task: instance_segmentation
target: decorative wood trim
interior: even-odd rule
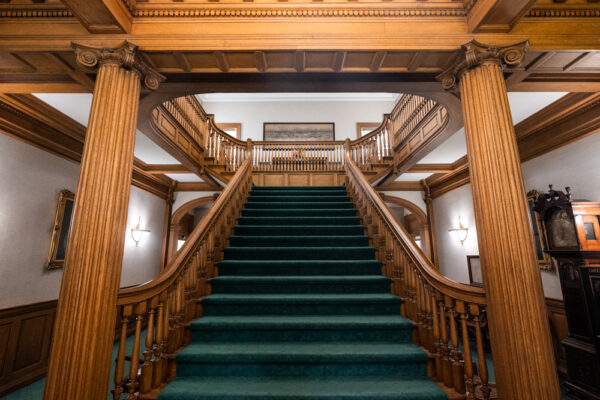
[[[154,174],[185,173],[190,173],[190,170],[186,166],[179,164],[147,164],[144,169],[144,171],[154,175]]]
[[[545,154],[590,135],[600,130],[600,93],[572,93],[565,96],[529,117],[515,126],[515,130],[521,161],[524,162]],[[467,160],[466,155],[452,164],[452,172],[432,175],[427,180],[432,192],[432,197],[436,198],[470,183]]]
[[[51,338],[56,310],[57,300],[44,302],[0,310],[0,398],[43,377],[46,373],[48,366]]]
[[[258,172],[254,171],[252,175],[253,183],[260,186],[318,186],[341,185],[345,183],[345,174],[343,171],[315,172],[292,171]]]
[[[44,377],[48,367],[48,360],[57,305],[57,300],[41,302],[8,308],[0,310],[0,397],[3,397]],[[115,343],[121,335],[121,324],[117,324],[115,331]],[[135,326],[130,323],[127,328],[127,337],[133,333]],[[117,321],[121,321],[121,316],[117,315]],[[17,364],[21,368],[14,368]],[[144,327],[147,321],[143,322]]]
[[[382,186],[378,186],[375,188],[379,191],[421,191],[423,190],[419,181],[400,181],[398,182],[392,182],[388,184]]]
[[[407,172],[412,173],[447,173],[452,172],[454,168],[454,164],[449,164],[440,163],[436,164],[416,164],[409,168]]]
[[[0,132],[4,133],[43,150],[73,162],[79,163],[82,155],[86,129],[85,127],[32,95],[26,94],[0,94]],[[163,175],[156,175],[145,172],[147,165],[140,160],[135,158],[131,185],[162,198],[166,198],[171,179]]]
[[[167,262],[177,251],[177,241],[181,230],[179,229],[182,218],[191,210],[203,204],[212,203],[216,200],[217,196],[213,195],[214,196],[207,196],[194,199],[182,205],[176,210],[172,214],[170,218],[169,229],[169,242],[168,246],[169,252]]]
[[[176,193],[177,192],[202,191],[221,191],[223,188],[216,186],[209,182],[178,182],[175,188]]]

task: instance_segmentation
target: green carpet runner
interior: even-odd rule
[[[211,280],[212,294],[202,300],[204,316],[191,324],[191,344],[177,355],[177,377],[159,396],[159,400],[291,400],[366,400],[370,399],[427,400],[447,399],[446,395],[426,376],[426,354],[412,343],[412,323],[400,315],[400,299],[390,294],[390,279],[381,276],[381,264],[375,257],[353,205],[343,187],[253,187],[224,257],[218,266],[219,276]]]

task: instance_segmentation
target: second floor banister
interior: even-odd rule
[[[389,114],[385,114],[380,125],[369,133],[351,142],[351,158],[362,171],[372,169],[374,164],[383,164],[386,157],[392,157],[392,145],[388,130],[389,118]]]
[[[234,138],[223,131],[217,126],[212,115],[207,115],[208,134],[207,141],[207,156],[213,159],[213,163],[224,167],[227,172],[236,171],[241,165],[247,157],[246,142]]]
[[[265,142],[254,142],[253,159],[253,171],[343,171],[344,151],[344,141],[318,142],[275,142],[263,141]]]
[[[491,398],[493,385],[489,381],[484,342],[484,331],[487,325],[485,290],[452,281],[440,273],[411,238],[409,233],[401,226],[353,160],[349,147],[345,164],[347,188],[372,239],[377,258],[383,263],[383,273],[393,279],[393,293],[403,298],[403,315],[413,321],[416,326],[415,341],[429,352],[431,361],[429,371],[430,377],[470,400]]]
[[[139,286],[120,290],[117,303],[122,328],[116,361],[114,377],[113,399],[120,399],[122,394],[127,394],[127,399],[133,400],[155,392],[175,377],[175,354],[179,348],[189,343],[189,322],[202,314],[196,300],[208,294],[208,280],[216,275],[216,263],[220,257],[248,195],[252,184],[252,166],[251,141],[244,146],[250,150],[234,176],[182,247],[155,280]],[[127,355],[127,326],[135,325],[132,351]],[[146,330],[144,335],[142,329],[144,325]]]

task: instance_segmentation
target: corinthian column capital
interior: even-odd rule
[[[125,40],[120,46],[113,48],[104,48],[89,46],[73,42],[71,47],[75,50],[77,64],[88,71],[95,71],[101,66],[107,64],[117,65],[125,69],[135,72],[140,78],[144,86],[148,90],[156,90],[165,77],[142,60],[139,54],[138,46]]]
[[[503,46],[491,46],[480,43],[475,40],[471,41],[461,46],[459,57],[456,60],[448,69],[435,78],[442,82],[442,87],[446,90],[454,90],[456,87],[463,73],[468,70],[481,65],[486,62],[493,62],[499,64],[501,68],[517,66],[521,63],[529,45],[529,41],[525,41],[511,45]]]

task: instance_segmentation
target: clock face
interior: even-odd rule
[[[567,214],[564,210],[555,210],[548,221],[549,234],[551,243],[553,248],[565,248],[578,247],[576,227],[574,222]]]

